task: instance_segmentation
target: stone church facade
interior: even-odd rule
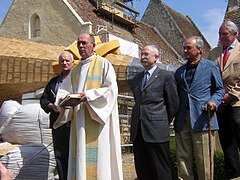
[[[56,1],[52,0],[36,0],[32,1],[26,0],[21,0],[19,1],[14,1],[1,26],[0,31],[0,35],[6,37],[30,40],[47,44],[58,45],[62,45],[66,46],[73,42],[76,38],[79,33],[84,32],[91,32],[91,22],[84,22],[74,11],[68,2],[64,0],[60,0]]]
[[[114,1],[110,0],[60,0],[56,1],[52,0],[14,0],[0,28],[0,36],[11,38],[15,38],[39,42],[47,44],[67,46],[71,44],[77,37],[80,33],[87,32],[91,32],[95,34],[101,35],[104,41],[108,41],[110,34],[128,41],[135,43],[139,46],[139,51],[145,44],[156,44],[160,49],[161,61],[166,64],[171,63],[178,66],[185,62],[183,60],[182,43],[185,38],[194,35],[202,36],[205,42],[206,48],[205,53],[211,49],[208,43],[191,19],[175,11],[159,0],[150,0],[148,7],[141,21],[135,20],[139,12],[126,5],[126,0]]]

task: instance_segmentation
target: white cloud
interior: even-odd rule
[[[217,45],[218,41],[218,31],[220,26],[223,21],[225,13],[225,10],[223,9],[218,9],[214,8],[216,9],[209,9],[203,17],[206,24],[201,27],[201,31],[208,41],[210,43],[211,47],[215,47]]]

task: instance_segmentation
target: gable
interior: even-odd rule
[[[189,17],[186,17],[179,13],[175,11],[171,8],[165,4],[160,1],[162,0],[150,0],[149,4],[142,18],[142,21],[153,26],[157,28],[157,29],[172,46],[182,57],[183,53],[182,44],[186,38],[187,38],[194,35],[201,36],[205,42],[205,51],[204,57],[208,56],[206,52],[209,52],[210,48],[210,46],[207,41],[201,33],[193,22]]]

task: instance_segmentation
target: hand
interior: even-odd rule
[[[222,101],[223,104],[228,104],[234,100],[235,98],[236,97],[228,93],[227,92],[224,96],[224,99]]]
[[[86,94],[83,92],[79,93],[80,95],[81,102],[86,102],[87,100]]]
[[[214,102],[210,101],[206,104],[205,109],[206,110],[210,109],[211,111],[215,111],[217,108],[216,104]]]
[[[86,102],[87,100],[86,94],[83,92],[82,92],[78,94],[79,99],[78,100],[74,102],[73,106],[75,106],[83,102]]]
[[[48,106],[49,109],[51,109],[56,113],[60,112],[59,111],[58,107],[54,104],[53,103],[49,103]]]
[[[12,180],[13,179],[12,175],[13,175],[11,171],[6,168],[1,162],[0,165],[0,180]]]

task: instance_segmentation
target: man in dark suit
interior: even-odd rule
[[[138,180],[160,180],[158,179],[167,180],[172,180],[171,174],[169,156],[169,139],[170,141],[169,125],[173,119],[177,111],[179,105],[175,81],[173,73],[158,68],[156,63],[159,58],[159,49],[154,45],[146,45],[141,52],[141,62],[145,70],[137,75],[131,80],[130,85],[134,95],[135,105],[132,112],[131,133],[131,139],[133,142],[135,166],[137,174]]]
[[[225,89],[225,94],[221,105],[217,114],[218,118],[219,126],[219,136],[221,144],[224,154],[225,165],[227,170],[227,175],[229,179],[240,179],[240,162],[239,158],[240,142],[240,70],[240,44],[237,38],[239,34],[237,25],[230,21],[226,21],[222,23],[219,29],[219,37],[220,45],[211,50],[209,57],[209,59],[216,61],[219,66],[222,75],[222,79]]]
[[[66,51],[64,51],[60,54],[59,59],[59,63],[61,70],[61,74],[51,79],[47,85],[46,86],[43,94],[40,100],[40,103],[42,108],[46,113],[50,113],[50,128],[52,128],[52,134],[53,142],[55,157],[57,162],[57,166],[60,179],[61,180],[66,180],[67,178],[68,161],[69,151],[69,146],[70,126],[70,122],[56,129],[53,128],[53,125],[59,115],[59,111],[57,107],[56,107],[54,103],[56,99],[56,96],[58,89],[63,81],[69,74],[74,64],[74,60],[73,56],[70,52]]]

